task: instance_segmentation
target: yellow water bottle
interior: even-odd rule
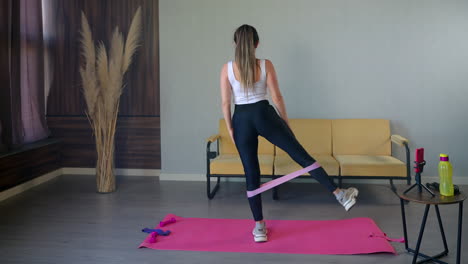
[[[440,154],[440,161],[438,166],[438,170],[440,181],[439,190],[441,195],[448,196],[453,196],[454,194],[454,189],[452,179],[452,166],[450,162],[449,163],[449,159],[448,155],[444,154]]]

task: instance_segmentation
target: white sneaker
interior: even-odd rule
[[[355,205],[356,201],[356,197],[357,197],[359,192],[356,188],[352,187],[347,189],[342,189],[340,195],[339,193],[336,197],[340,204],[344,207],[346,211],[348,211]]]
[[[260,224],[256,224],[256,226],[253,230],[252,233],[254,237],[254,241],[258,243],[259,242],[266,242],[268,241],[267,234],[268,232],[265,224],[264,222]]]

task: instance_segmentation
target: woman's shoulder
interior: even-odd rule
[[[223,64],[222,69],[224,70],[228,69],[229,65],[232,65],[233,61],[231,60],[229,61],[227,61],[227,62]]]
[[[273,64],[271,60],[267,59],[264,59],[265,63],[265,67],[266,69],[270,69],[273,68]]]
[[[228,74],[228,66],[229,62],[228,62],[224,64],[223,63],[221,70],[221,75],[223,76],[227,76]]]
[[[269,59],[265,59],[267,58],[263,59],[261,59],[265,61],[265,65],[273,65],[272,61]]]

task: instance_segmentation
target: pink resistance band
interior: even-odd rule
[[[312,170],[314,170],[321,167],[319,163],[317,162],[316,162],[311,165],[302,169],[283,176],[279,178],[272,180],[261,185],[259,188],[252,191],[247,191],[247,197],[249,198],[268,190],[288,181],[293,179],[306,173]]]

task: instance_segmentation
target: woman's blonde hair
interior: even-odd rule
[[[236,43],[235,56],[235,61],[237,65],[240,75],[240,82],[242,87],[244,87],[245,91],[249,88],[253,88],[255,81],[257,69],[257,66],[255,54],[255,48],[257,47],[259,40],[258,34],[255,28],[249,25],[245,24],[236,29],[234,35],[234,42]]]

